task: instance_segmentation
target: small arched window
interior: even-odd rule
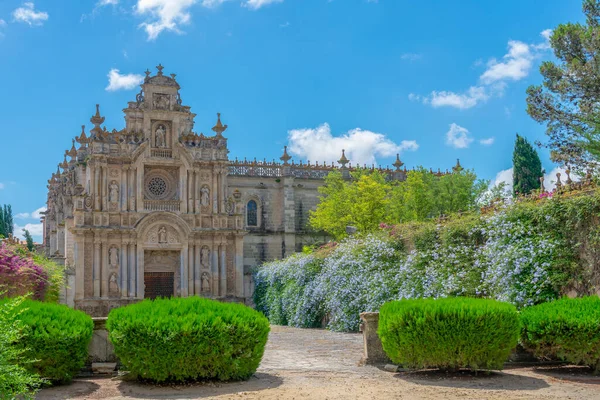
[[[257,226],[258,224],[258,211],[257,202],[254,200],[250,200],[247,204],[247,226]]]

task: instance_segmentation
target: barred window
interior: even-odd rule
[[[250,200],[247,204],[247,226],[257,226],[258,224],[258,217],[257,213],[258,209],[257,204],[255,200]]]

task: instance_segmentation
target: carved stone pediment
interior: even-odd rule
[[[145,239],[146,244],[161,245],[180,244],[181,241],[177,232],[173,227],[166,225],[159,225],[149,231]]]

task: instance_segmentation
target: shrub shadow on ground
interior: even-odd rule
[[[557,379],[571,382],[598,385],[600,385],[600,375],[594,375],[593,371],[591,368],[584,366],[576,366],[571,365],[567,366],[553,366],[537,367],[533,369],[534,373]]]
[[[414,371],[402,372],[395,374],[395,378],[419,385],[469,389],[496,390],[539,390],[551,386],[543,380],[538,378],[502,372],[475,372],[468,370],[463,370],[456,372],[446,372],[438,370],[420,370]]]
[[[247,392],[257,392],[263,390],[279,387],[283,382],[282,378],[266,373],[257,373],[246,381],[222,382],[212,381],[184,384],[166,384],[160,385],[145,383],[134,381],[119,381],[117,388],[121,395],[129,398],[146,399],[178,399],[201,398],[223,395],[236,394],[242,396]]]
[[[100,385],[92,381],[84,380],[76,380],[69,384],[45,388],[35,396],[37,400],[55,400],[83,396],[88,396],[100,389]]]

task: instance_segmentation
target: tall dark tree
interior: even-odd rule
[[[26,240],[27,247],[29,251],[33,251],[34,249],[34,243],[33,238],[31,234],[27,229],[23,229],[23,233]]]
[[[517,134],[513,154],[513,194],[529,194],[532,190],[539,189],[541,184],[539,179],[542,175],[542,167],[541,162],[536,150],[533,147],[525,138]]]
[[[600,85],[600,0],[583,0],[583,11],[586,17],[586,24],[570,23],[562,24],[554,29],[550,37],[550,43],[557,61],[547,61],[542,63],[540,70],[544,84],[531,86],[527,90],[527,111],[532,118],[547,125],[548,141],[545,145],[551,150],[551,160],[564,164],[582,167],[600,161]]]
[[[5,238],[13,234],[13,222],[12,209],[10,205],[0,206],[0,236],[5,237]]]

